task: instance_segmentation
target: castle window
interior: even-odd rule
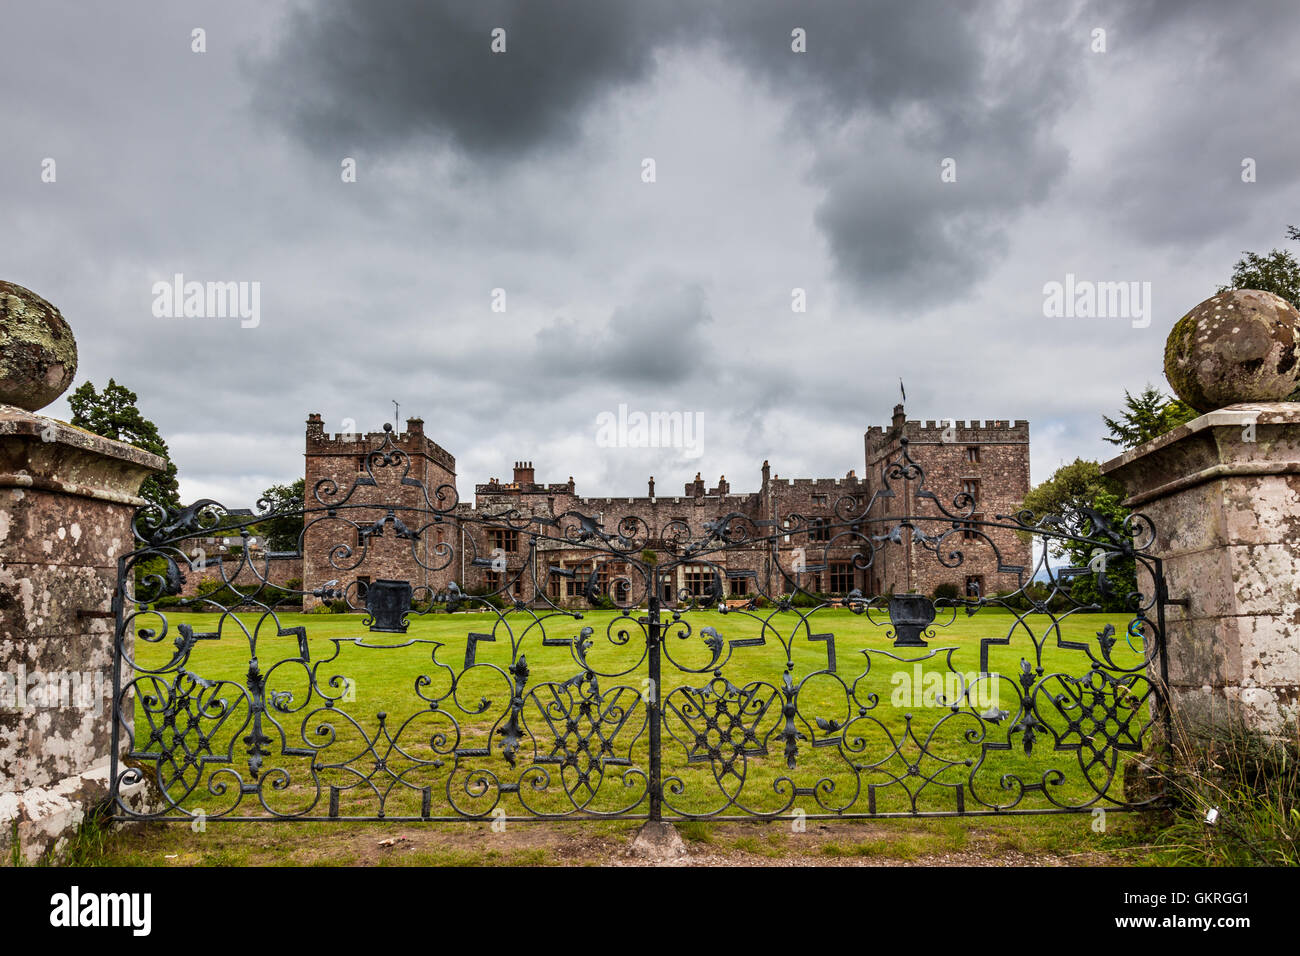
[[[513,553],[518,551],[519,543],[519,535],[517,529],[491,529],[491,541],[493,549],[499,549],[507,553]]]
[[[810,519],[809,524],[809,538],[813,541],[826,541],[830,540],[831,534],[830,523],[828,519],[819,517]]]
[[[828,496],[825,494],[814,494],[812,497],[812,502],[814,506],[822,507],[826,507],[828,503]]]
[[[359,576],[357,579],[357,596],[359,602],[365,602],[369,585],[371,580],[369,576]]]
[[[584,594],[587,580],[591,573],[593,567],[589,564],[581,564],[571,568],[576,576],[572,578],[565,579],[566,593],[567,597],[580,597]]]
[[[966,449],[966,461],[969,463],[979,463],[980,459],[980,450],[978,446],[968,446]]]
[[[502,575],[499,571],[490,570],[485,575],[487,588],[491,591],[496,592],[501,586]]]
[[[694,597],[699,597],[709,593],[712,584],[713,576],[711,570],[706,566],[687,566],[684,571],[684,585],[689,594]]]
[[[980,483],[977,479],[964,479],[962,483],[962,491],[973,500],[978,500],[979,497]]]
[[[742,577],[729,577],[728,581],[729,591],[730,595],[734,597],[744,596],[749,593],[749,579]]]
[[[853,565],[849,562],[832,562],[829,570],[830,582],[830,592],[846,594],[855,588],[855,575]]]
[[[979,534],[976,529],[974,523],[963,523],[962,537],[966,540],[974,540],[979,538]],[[983,514],[972,514],[972,522],[983,521]]]
[[[977,599],[981,597],[983,593],[983,580],[982,576],[976,575],[966,576],[965,590],[967,598],[973,599]]]

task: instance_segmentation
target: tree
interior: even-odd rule
[[[1236,264],[1229,285],[1219,287],[1219,292],[1235,289],[1255,289],[1272,292],[1300,309],[1300,263],[1288,251],[1273,249],[1267,256],[1246,251]],[[1287,238],[1294,241],[1300,241],[1300,228],[1288,225]],[[1300,401],[1300,387],[1288,397],[1288,401]]]
[[[1111,434],[1104,440],[1127,449],[1132,448],[1169,431],[1197,417],[1197,412],[1180,400],[1169,397],[1148,383],[1138,397],[1134,397],[1125,389],[1125,408],[1121,411],[1119,421],[1103,415],[1103,420]]]
[[[72,393],[68,400],[73,412],[72,425],[106,438],[124,442],[163,458],[167,462],[165,470],[146,479],[140,490],[141,496],[172,510],[180,508],[177,468],[170,458],[168,447],[153,422],[144,417],[137,406],[138,397],[134,392],[111,379],[101,393],[89,382],[85,382]]]
[[[1077,459],[1072,463],[1062,466],[1048,479],[1031,490],[1025,498],[1022,507],[1033,512],[1038,519],[1051,515],[1062,517],[1069,528],[1086,535],[1092,532],[1088,511],[1097,513],[1119,532],[1130,511],[1121,504],[1126,493],[1120,483],[1102,474],[1098,462]],[[1122,611],[1125,596],[1136,589],[1136,568],[1132,559],[1119,559],[1109,562],[1106,573],[1114,597],[1108,598],[1102,594],[1094,575],[1079,577],[1069,588],[1074,599],[1084,603],[1097,603],[1105,610]],[[1088,567],[1099,545],[1083,541],[1048,538],[1050,557],[1068,558],[1069,566],[1077,568]]]
[[[1264,256],[1247,250],[1236,264],[1228,285],[1218,287],[1220,292],[1236,289],[1256,289],[1276,294],[1294,305],[1300,302],[1300,263],[1289,251],[1274,249]],[[1300,229],[1294,226],[1287,226],[1287,238],[1300,242]]]
[[[261,498],[269,503],[273,512],[287,511],[296,512],[259,523],[258,530],[266,536],[267,549],[271,551],[299,551],[299,539],[304,527],[304,519],[301,512],[304,506],[305,478],[300,478],[288,485],[278,484],[271,486],[264,491]]]

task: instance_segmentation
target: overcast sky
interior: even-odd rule
[[[764,458],[781,477],[838,476],[863,467],[863,430],[888,419],[904,378],[910,419],[1029,418],[1035,483],[1073,457],[1110,457],[1100,417],[1149,381],[1163,386],[1162,347],[1171,324],[1225,281],[1241,251],[1285,247],[1285,225],[1300,222],[1300,5],[1275,2],[997,2],[482,0],[419,2],[3,3],[0,66],[0,276],[44,295],[64,312],[81,346],[77,381],[127,383],[170,444],[185,496],[247,507],[266,485],[301,477],[305,415],[322,412],[328,431],[373,430],[393,418],[393,399],[457,458],[461,492],[530,458],[541,482],[575,478],[583,494],[643,495],[648,474],[673,495],[696,471],[752,492]],[[702,413],[702,450],[600,447],[596,417],[623,404],[634,410]],[[1044,285],[1078,280],[1150,282],[1150,325],[1122,317],[1044,317]],[[260,282],[258,326],[234,318],[154,316],[155,282]],[[806,290],[806,312],[792,312],[793,289]],[[505,53],[491,51],[493,29],[505,29]],[[506,312],[493,312],[493,289],[505,289]],[[794,29],[806,31],[806,53],[792,50]],[[344,159],[356,160],[356,182],[343,182]]]

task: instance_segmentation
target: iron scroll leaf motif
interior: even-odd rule
[[[591,499],[531,513],[525,505],[459,504],[454,488],[426,486],[391,430],[351,459],[356,475],[320,480],[294,509],[241,516],[208,499],[171,513],[150,505],[136,518],[137,547],[119,562],[114,686],[115,752],[112,783],[115,819],[193,819],[481,819],[488,816],[727,818],[1041,812],[1134,807],[1121,790],[1125,761],[1145,750],[1168,707],[1162,694],[1164,575],[1149,547],[1155,529],[1139,514],[1117,527],[1093,511],[1074,523],[1028,513],[982,517],[967,493],[945,500],[905,442],[872,485],[849,483],[840,499],[806,515],[727,503],[620,517]],[[276,517],[298,517],[317,568],[305,586],[273,583],[269,558],[250,545],[260,525]],[[977,560],[1004,588],[978,582],[940,599],[894,584],[904,555],[953,577]],[[243,541],[213,560],[193,557],[197,543],[216,532]],[[147,776],[164,798],[143,814],[125,792]],[[1075,568],[1047,560],[1051,548],[1098,556]],[[1137,585],[1116,586],[1120,565],[1138,568]],[[1100,596],[1126,612],[1091,619]],[[366,631],[402,635],[395,641],[370,643]],[[341,617],[296,616],[303,611],[343,611]]]

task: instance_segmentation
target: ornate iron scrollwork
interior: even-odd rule
[[[941,501],[907,446],[883,466],[875,494],[847,494],[823,515],[764,515],[735,511],[650,525],[643,515],[616,517],[576,510],[539,514],[461,506],[452,487],[426,488],[388,430],[377,448],[358,450],[358,473],[349,488],[327,478],[308,490],[304,507],[240,519],[207,499],[171,514],[149,505],[136,518],[137,548],[121,560],[118,580],[113,791],[115,818],[186,819],[481,819],[489,815],[708,818],[997,813],[1136,808],[1120,790],[1124,762],[1168,713],[1157,674],[1163,664],[1164,594],[1162,564],[1147,551],[1155,529],[1141,514],[1116,527],[1092,510],[1073,521],[1027,513],[981,517],[968,494]],[[206,564],[216,589],[182,595],[196,537],[214,532],[248,535],[253,525],[285,515],[302,519],[305,535],[327,537],[328,573],[301,589],[272,586],[265,563],[245,546]],[[960,598],[873,591],[862,582],[893,555],[959,569],[977,546],[1011,585],[1000,593],[974,584]],[[313,638],[313,618],[285,628],[284,612],[325,601],[355,612],[364,597],[361,631],[347,633],[350,619]],[[859,585],[828,599],[809,582],[832,562],[851,569]],[[1122,626],[1070,626],[1072,616],[1095,610],[1098,595],[1127,609]],[[161,797],[157,809],[140,815],[122,797],[123,787],[147,777]],[[1013,534],[1036,540],[1034,568],[1002,555],[997,542]],[[1065,543],[1089,558],[1078,567],[1049,562],[1049,549]],[[985,626],[957,635],[958,611]],[[369,643],[368,632],[405,635],[396,643]],[[1138,569],[1136,584],[1117,584],[1123,568]],[[202,632],[181,618],[206,611]],[[377,566],[384,572],[363,586],[358,574]],[[388,576],[409,566],[408,581]],[[910,500],[910,514],[889,510]]]

